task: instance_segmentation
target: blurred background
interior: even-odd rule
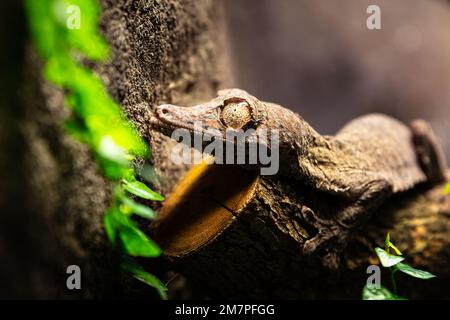
[[[371,112],[383,112],[405,121],[420,117],[429,120],[450,157],[450,0],[223,0],[228,31],[228,44],[231,55],[233,82],[235,86],[246,90],[263,100],[278,103],[297,112],[322,134],[332,134],[354,117]],[[65,282],[65,265],[77,255],[92,262],[92,270],[104,270],[115,264],[98,254],[112,249],[109,244],[99,249],[90,243],[101,238],[103,225],[85,228],[93,218],[100,222],[108,199],[102,179],[90,174],[94,169],[85,166],[86,159],[80,157],[81,152],[62,138],[58,140],[59,121],[58,96],[54,99],[50,88],[40,83],[39,72],[31,72],[35,57],[24,52],[29,48],[27,27],[22,1],[2,0],[0,4],[0,129],[0,282],[0,298],[23,297],[54,297]],[[141,56],[142,45],[148,46],[146,30],[157,30],[164,22],[143,18],[147,24],[139,30],[131,14],[124,18],[122,10],[109,10],[108,31],[121,60],[128,62],[137,56],[143,67],[114,65],[123,75],[122,82],[110,81],[109,86],[114,87],[116,96],[130,98],[131,87],[144,87],[142,79],[167,76],[169,67],[151,55],[160,48],[153,48]],[[378,5],[381,10],[381,30],[369,30],[366,25],[368,5]],[[122,0],[123,7],[138,7],[157,3],[151,0],[136,2]],[[195,34],[184,35],[182,31],[191,29],[190,20],[177,33],[179,39],[195,39]],[[204,95],[203,88],[213,88],[208,83],[216,77],[199,77],[205,84],[197,86]],[[132,50],[125,46],[129,38],[141,41]],[[178,49],[190,48],[195,59],[198,51],[195,42],[192,48],[185,44]],[[119,1],[102,0],[102,4],[111,7]],[[168,48],[162,48],[166,58],[172,54]],[[112,292],[108,282],[100,290]],[[23,99],[37,93],[39,100]],[[159,88],[158,97],[167,92],[167,88]],[[33,162],[32,155],[42,153],[42,157]],[[65,244],[60,239],[62,234],[68,233]],[[148,97],[137,89],[136,97]],[[24,135],[23,118],[29,127]],[[77,238],[89,239],[81,246]],[[196,0],[185,3],[195,8]],[[147,10],[138,13],[145,17]],[[68,226],[67,220],[75,222]]]
[[[225,0],[231,50],[234,65],[233,74],[238,86],[267,101],[275,102],[298,112],[322,134],[333,134],[346,122],[359,115],[371,112],[382,112],[406,121],[416,118],[429,119],[446,150],[447,158],[450,157],[450,26],[450,2],[438,0],[405,0],[385,1],[347,0],[343,1],[329,0],[285,0],[281,1],[265,0]],[[365,23],[370,15],[366,11],[370,4],[378,5],[381,10],[381,30],[369,30]]]

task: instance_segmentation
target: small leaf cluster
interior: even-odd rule
[[[432,273],[414,268],[403,262],[405,259],[403,256],[401,251],[391,242],[389,233],[388,232],[385,242],[385,248],[376,247],[375,251],[382,266],[389,269],[391,276],[392,285],[394,292],[383,286],[374,286],[366,285],[363,289],[362,296],[363,300],[406,300],[406,299],[398,295],[395,279],[395,273],[400,272],[406,274],[412,277],[425,280],[437,277]],[[395,253],[394,255],[389,252],[391,248]]]
[[[145,158],[149,156],[148,146],[137,133],[135,129],[126,119],[120,107],[109,95],[100,77],[85,66],[87,61],[96,63],[105,61],[109,55],[109,46],[97,30],[100,11],[98,0],[26,0],[25,7],[31,32],[35,46],[44,63],[44,78],[65,90],[65,105],[72,110],[72,116],[64,124],[64,128],[76,138],[89,146],[105,176],[114,184],[113,204],[104,217],[105,230],[111,242],[121,248],[127,256],[121,267],[133,274],[138,279],[156,288],[162,297],[166,297],[164,285],[155,277],[144,270],[131,257],[156,257],[161,254],[159,247],[141,231],[131,216],[135,215],[152,220],[156,215],[151,209],[133,200],[129,195],[153,201],[162,201],[164,198],[149,188],[143,183],[136,180],[132,162],[136,157]],[[68,8],[75,5],[79,8],[80,29],[68,29],[67,22],[69,14]]]
[[[160,248],[140,229],[138,225],[132,218],[133,215],[149,220],[154,219],[156,215],[154,211],[150,208],[137,202],[128,196],[130,194],[147,200],[160,201],[164,200],[163,197],[149,188],[143,183],[136,180],[132,180],[128,180],[124,179],[115,189],[113,203],[111,207],[106,213],[104,217],[104,223],[107,236],[114,245],[120,248],[125,255],[121,265],[122,269],[130,273],[137,279],[155,288],[163,299],[167,299],[165,286],[158,278],[144,270],[132,257],[158,257],[161,253]]]

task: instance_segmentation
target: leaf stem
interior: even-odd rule
[[[395,269],[394,271],[392,267],[390,267],[389,270],[390,270],[391,280],[392,285],[394,293],[396,294],[394,295],[398,295],[397,287],[395,279]]]

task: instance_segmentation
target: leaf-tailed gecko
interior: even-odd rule
[[[421,183],[435,184],[446,180],[446,166],[444,156],[429,125],[424,120],[416,120],[409,127],[388,116],[380,114],[370,114],[355,119],[347,124],[335,136],[324,136],[315,131],[301,116],[279,105],[260,101],[255,97],[240,89],[219,90],[217,97],[205,103],[191,107],[183,107],[166,104],[158,106],[151,121],[154,127],[168,135],[175,129],[183,128],[190,131],[213,136],[224,141],[227,139],[226,131],[253,128],[254,141],[261,141],[270,145],[266,137],[258,140],[259,133],[274,130],[279,132],[280,174],[302,181],[316,189],[342,197],[348,200],[349,205],[332,218],[332,223],[318,218],[309,211],[302,213],[303,218],[317,229],[317,234],[303,244],[303,252],[307,255],[324,246],[329,253],[327,261],[336,261],[337,251],[341,251],[348,239],[347,235],[364,221],[388,198],[393,194],[408,190]],[[201,128],[194,126],[194,122],[202,122]],[[340,243],[332,244],[333,240]]]

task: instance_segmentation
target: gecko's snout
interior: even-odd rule
[[[157,106],[156,111],[156,115],[161,119],[163,119],[172,114],[173,114],[172,110],[173,110],[175,106],[168,104],[165,104]]]
[[[161,122],[162,119],[163,121],[165,114],[166,116],[169,112],[169,111],[166,105],[161,105],[156,107],[154,112],[150,119],[150,122],[155,125]]]
[[[161,105],[163,106],[159,106],[157,109],[157,112],[163,115],[168,114],[166,113],[170,113],[169,112],[168,108],[164,105]]]
[[[174,107],[176,107],[176,106],[168,104],[163,104],[156,107],[154,112],[150,119],[150,123],[156,126],[173,122],[176,117],[176,113],[173,112]]]
[[[161,119],[164,114],[168,113],[168,111],[164,104],[156,107],[154,112],[153,113],[150,118],[150,123],[155,126],[160,124],[161,123]]]

